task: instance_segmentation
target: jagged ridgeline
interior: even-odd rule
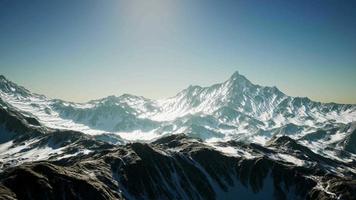
[[[227,81],[207,87],[191,86],[170,98],[159,100],[153,100],[127,94],[109,97],[84,103],[76,103],[53,99],[33,93],[0,75],[0,199],[355,199],[356,195],[356,136],[356,105],[314,102],[307,98],[289,97],[275,87],[265,87],[254,84],[238,73],[234,73]]]

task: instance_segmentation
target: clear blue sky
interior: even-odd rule
[[[253,82],[261,85],[276,86],[288,95],[297,96],[307,96],[312,99],[325,102],[356,103],[356,1],[318,0],[279,1],[197,0],[60,0],[56,1],[42,0],[0,0],[0,73],[35,92],[52,97],[81,102],[114,94],[130,93],[156,99],[173,95],[191,84],[205,86],[226,80],[236,69]]]

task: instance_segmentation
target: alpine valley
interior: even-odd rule
[[[181,199],[343,199],[356,199],[356,105],[316,102],[306,98],[288,96],[275,87],[267,87],[254,84],[236,71],[227,81],[207,87],[191,86],[172,97],[159,100],[154,100],[128,94],[108,97],[83,103],[74,103],[35,94],[0,75],[0,199]]]

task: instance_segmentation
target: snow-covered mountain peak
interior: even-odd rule
[[[139,101],[141,100],[146,101],[150,101],[150,100],[145,98],[141,96],[132,95],[130,94],[125,93],[119,96],[115,95],[110,95],[106,97],[100,99],[94,100],[89,101],[88,103],[92,104],[103,103],[117,103],[131,101]]]
[[[15,85],[15,84],[8,80],[7,80],[5,76],[1,75],[0,76],[0,87],[1,87],[0,89],[3,90],[6,88],[4,87],[10,87],[11,84],[11,86]]]
[[[246,77],[242,75],[237,71],[233,73],[231,77],[226,81],[232,83],[230,84],[235,84],[240,85],[249,86],[253,85]]]
[[[210,96],[211,98],[211,95],[216,96],[226,95],[230,92],[240,93],[248,88],[253,88],[251,89],[258,87],[250,82],[246,77],[240,74],[236,71],[229,79],[222,83],[220,83],[205,87],[203,87],[196,85],[191,85],[187,88],[178,93],[174,98],[186,98],[190,99],[195,98],[199,98],[204,99],[204,97]]]
[[[2,93],[8,95],[20,97],[26,97],[31,95],[31,92],[23,87],[16,84],[8,80],[5,76],[1,75],[0,76],[0,93]]]
[[[228,80],[223,83],[222,84],[223,87],[226,87],[230,94],[231,95],[236,96],[236,95],[240,96],[244,95],[248,98],[250,98],[256,95],[256,93],[259,93],[259,95],[274,96],[272,95],[283,96],[287,96],[282,92],[275,86],[271,87],[267,86],[261,86],[253,83],[243,75],[236,71]]]
[[[90,104],[96,104],[111,103],[116,103],[118,101],[118,97],[114,95],[112,95],[99,99],[89,101]]]

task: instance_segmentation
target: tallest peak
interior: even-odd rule
[[[231,77],[241,76],[239,72],[237,71],[235,71],[232,75]]]
[[[237,82],[235,81],[240,82],[246,82],[250,83],[250,82],[246,77],[242,75],[237,71],[235,71],[232,75],[229,80],[232,81]]]
[[[231,75],[231,79],[241,78],[246,79],[248,79],[246,77],[241,74],[237,71],[236,71]]]

